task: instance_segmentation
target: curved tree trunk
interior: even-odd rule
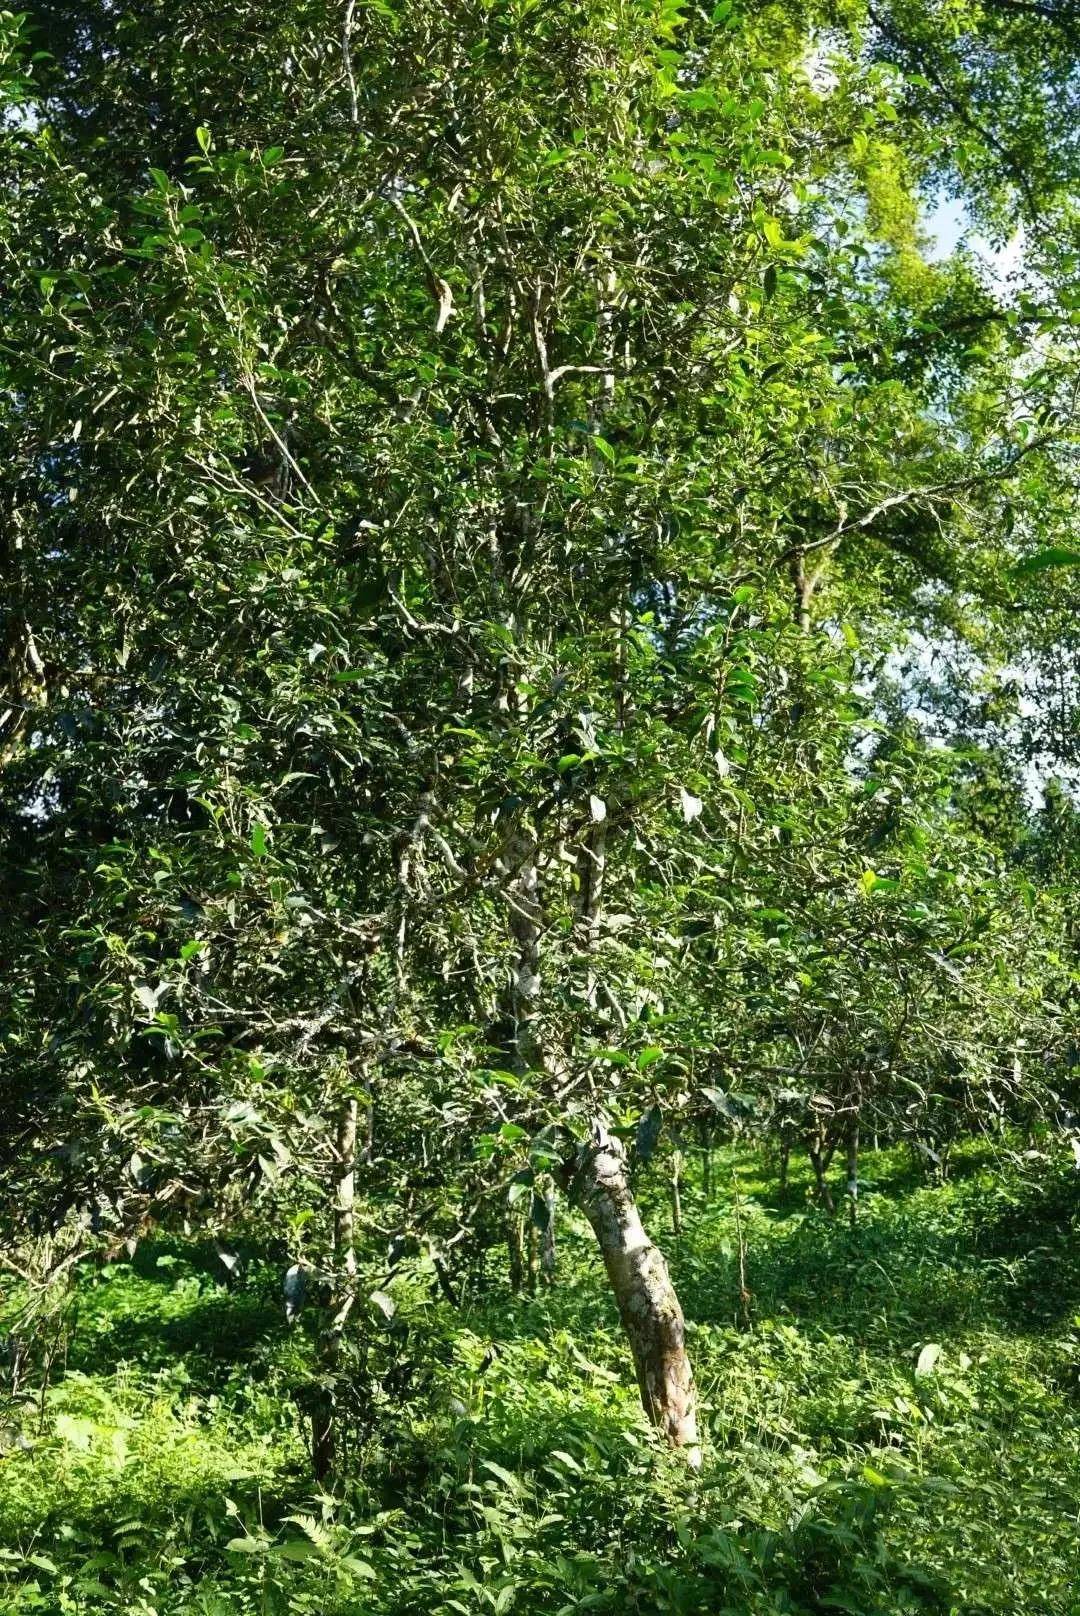
[[[570,1193],[594,1229],[632,1353],[644,1410],[672,1446],[685,1450],[692,1465],[700,1462],[695,1386],[685,1343],[684,1317],[662,1254],[645,1233],[628,1183],[624,1147],[603,1128],[598,1126],[593,1142],[579,1153],[569,1185]]]

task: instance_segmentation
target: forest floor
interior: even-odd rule
[[[668,1252],[687,1316],[707,1435],[704,1466],[696,1475],[657,1449],[641,1416],[614,1310],[584,1228],[561,1221],[558,1284],[534,1297],[511,1297],[493,1267],[490,1288],[461,1311],[431,1300],[390,1334],[399,1378],[383,1390],[374,1431],[354,1448],[350,1480],[336,1499],[313,1492],[293,1387],[307,1339],[283,1323],[279,1268],[252,1261],[239,1288],[219,1284],[209,1247],[160,1242],[84,1278],[66,1368],[22,1425],[0,1433],[0,1611],[141,1616],[447,1616],[451,1613],[714,1613],[723,1616],[805,1613],[1080,1616],[1080,1184],[1074,1172],[1013,1171],[969,1146],[945,1186],[927,1186],[899,1151],[867,1158],[858,1226],[813,1207],[801,1171],[784,1197],[751,1153],[721,1155],[710,1202],[695,1181],[684,1186],[682,1235],[674,1238],[668,1201],[643,1196],[649,1224]],[[750,1300],[739,1298],[740,1230]]]

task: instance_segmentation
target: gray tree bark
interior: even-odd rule
[[[645,1233],[628,1181],[625,1154],[621,1143],[598,1125],[593,1142],[579,1152],[569,1179],[569,1193],[588,1219],[596,1235],[634,1361],[643,1406],[649,1418],[672,1446],[684,1450],[692,1465],[700,1463],[695,1384],[686,1348],[684,1317],[663,1255]]]

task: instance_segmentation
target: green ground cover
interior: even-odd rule
[[[583,1227],[561,1227],[559,1284],[534,1298],[510,1298],[493,1260],[488,1287],[459,1312],[423,1297],[401,1297],[397,1351],[338,1497],[313,1495],[296,1397],[306,1339],[282,1320],[279,1269],[253,1259],[239,1288],[225,1290],[203,1245],[160,1242],[83,1278],[66,1370],[6,1434],[0,1468],[0,1610],[11,1612],[210,1616],[287,1612],[340,1616],[470,1613],[820,1613],[1062,1616],[1080,1611],[1076,1543],[1080,1493],[1080,1277],[1076,1238],[1080,1195],[1066,1174],[1013,1174],[971,1149],[947,1186],[927,1186],[895,1152],[868,1158],[858,1227],[815,1209],[800,1178],[781,1199],[753,1157],[724,1158],[711,1204],[694,1183],[684,1188],[682,1236],[673,1238],[667,1202],[645,1203],[653,1229],[667,1240],[689,1325],[709,1444],[697,1476],[657,1448],[642,1418],[617,1323]],[[750,1300],[739,1296],[740,1226]],[[731,1170],[737,1168],[742,1216],[735,1218]]]

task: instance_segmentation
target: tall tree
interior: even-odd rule
[[[221,8],[36,6],[23,43],[5,21],[8,295],[2,344],[3,812],[7,834],[3,1034],[13,1093],[2,1171],[8,1218],[23,1227],[89,1204],[115,1237],[170,1213],[224,1220],[297,1195],[337,1209],[336,1314],[343,1326],[354,1284],[350,1198],[377,1192],[454,1296],[453,1256],[514,1186],[547,1201],[557,1178],[595,1228],[651,1417],[677,1446],[697,1447],[692,1377],[671,1278],[635,1207],[624,1141],[640,1116],[699,1104],[698,1067],[728,1049],[794,1041],[834,1050],[844,1068],[829,1098],[845,1116],[889,1081],[911,1035],[888,1004],[862,996],[869,960],[908,1005],[982,925],[987,867],[951,907],[925,843],[948,825],[932,767],[864,765],[881,709],[865,691],[914,626],[999,641],[1026,532],[1010,521],[1018,488],[1045,545],[1069,512],[1074,377],[1071,258],[1044,247],[1048,292],[1010,304],[964,260],[935,268],[920,253],[919,187],[946,173],[997,224],[1069,215],[1054,123],[1027,57],[1038,10],[1016,27],[972,11],[964,44],[940,50],[933,9],[824,15],[626,0],[341,6],[310,0],[264,14],[232,0]],[[986,45],[1019,63],[1027,120],[1008,150],[988,131]],[[772,970],[787,948],[815,955],[808,1012]],[[852,870],[852,851],[888,845],[902,871]],[[848,841],[874,816],[881,841]],[[996,167],[975,185],[972,152]]]

